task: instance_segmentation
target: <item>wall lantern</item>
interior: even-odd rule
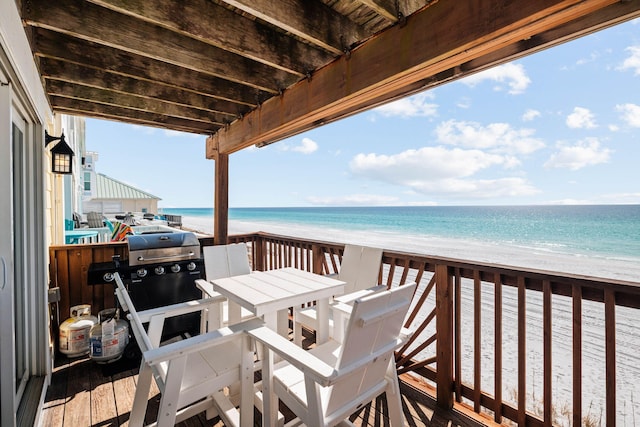
[[[74,153],[67,143],[63,132],[60,137],[52,137],[45,129],[45,147],[50,143],[59,139],[59,142],[51,149],[52,159],[52,172],[59,174],[72,174],[72,161]]]

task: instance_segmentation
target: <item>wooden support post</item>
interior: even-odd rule
[[[445,409],[451,409],[453,406],[453,349],[454,339],[453,334],[454,330],[453,319],[453,278],[446,265],[436,265],[435,269],[436,285],[436,320],[437,340],[436,344],[437,382],[437,405]]]
[[[217,152],[215,159],[215,190],[214,199],[214,245],[222,245],[228,243],[228,189],[229,155]]]
[[[313,245],[312,248],[313,255],[312,256],[312,272],[318,274],[322,274],[322,264],[324,253],[321,246],[317,245]]]
[[[253,269],[259,271],[265,271],[265,258],[267,253],[265,240],[262,236],[258,236],[253,242],[254,248]]]

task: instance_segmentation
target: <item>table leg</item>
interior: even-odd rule
[[[316,304],[317,316],[316,343],[320,344],[328,341],[329,335],[329,300],[327,298],[318,300]]]

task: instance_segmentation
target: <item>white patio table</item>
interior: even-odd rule
[[[294,268],[289,267],[263,272],[259,271],[248,274],[212,280],[214,290],[236,303],[263,318],[267,326],[284,336],[288,336],[288,308],[313,301],[317,301],[318,317],[318,329],[316,333],[316,342],[321,343],[327,341],[329,333],[329,299],[335,295],[341,295],[344,291],[345,282]],[[229,318],[230,324],[241,320]]]

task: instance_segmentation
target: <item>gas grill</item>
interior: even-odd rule
[[[125,285],[137,310],[143,310],[201,298],[201,294],[195,284],[195,279],[204,278],[203,261],[201,257],[200,243],[195,234],[187,232],[169,232],[128,236],[129,259],[124,261],[116,259],[112,262],[91,264],[88,273],[88,284],[113,283],[113,274],[118,271]],[[195,335],[200,331],[200,313],[193,313],[165,320],[162,337],[164,341],[184,334]]]

